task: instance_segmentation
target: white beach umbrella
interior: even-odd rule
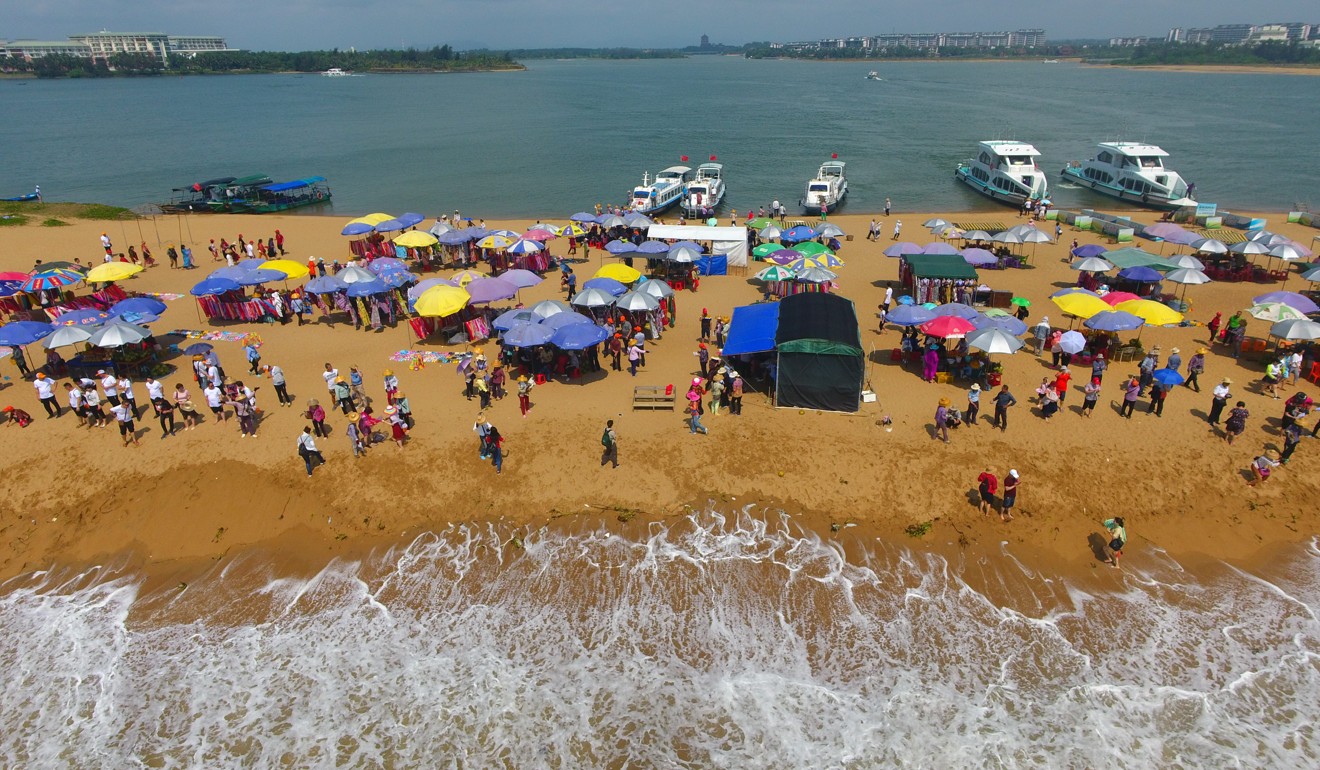
[[[773,240],[781,237],[783,230],[775,225],[771,224],[766,226],[759,231],[758,235],[763,240]]]
[[[645,293],[658,299],[664,299],[674,295],[674,290],[669,284],[662,280],[650,279],[642,282],[636,290]]]
[[[606,217],[600,222],[601,226],[607,229],[615,227],[627,226],[627,221],[621,217],[614,215]]]
[[[1271,302],[1254,305],[1246,311],[1256,319],[1274,323],[1287,320],[1305,320],[1307,316],[1299,310],[1289,305],[1279,302]]]
[[[592,287],[576,293],[570,303],[575,306],[588,308],[605,307],[614,304],[615,300],[611,294],[600,289]]]
[[[969,347],[984,351],[989,354],[1011,354],[1022,348],[1024,344],[1022,340],[999,328],[991,326],[975,331],[967,336],[966,340]]]
[[[634,311],[654,311],[660,306],[657,298],[645,293],[637,291],[630,291],[619,297],[617,301],[617,307],[623,310]]]
[[[1181,255],[1172,257],[1168,260],[1169,264],[1177,268],[1182,268],[1196,270],[1204,270],[1204,264],[1199,260],[1189,255]]]
[[[678,245],[668,251],[668,259],[673,262],[680,263],[691,263],[696,261],[703,255],[700,251],[689,246],[683,245]]]
[[[91,344],[98,347],[117,347],[127,344],[139,342],[151,336],[151,332],[144,327],[120,321],[112,321],[103,326],[91,335],[87,341]]]
[[[1301,277],[1305,280],[1312,282],[1320,282],[1320,267],[1315,267],[1310,270],[1303,273]]]
[[[1199,270],[1191,268],[1179,268],[1168,272],[1164,278],[1170,282],[1187,285],[1198,285],[1211,282],[1211,280],[1206,274]]]
[[[62,326],[41,340],[42,346],[49,349],[86,342],[92,336],[92,332],[86,327],[80,326]]]
[[[1029,228],[1028,231],[1018,234],[1023,243],[1053,243],[1053,238],[1043,231],[1035,228]]]
[[[1229,252],[1244,255],[1257,255],[1269,253],[1269,248],[1262,244],[1251,240],[1247,240],[1232,245],[1228,247]]]
[[[1273,324],[1270,331],[1271,335],[1290,340],[1311,340],[1320,339],[1320,323],[1307,319],[1290,319],[1277,322]]]
[[[1204,238],[1194,241],[1190,244],[1193,249],[1204,253],[1223,254],[1228,252],[1228,247],[1221,241],[1211,238]]]
[[[1269,252],[1269,255],[1285,261],[1294,261],[1302,259],[1305,255],[1291,243],[1285,243],[1272,247]]]
[[[350,284],[377,280],[378,276],[374,273],[366,269],[354,266],[350,266],[342,269],[333,276],[345,284]]]
[[[553,315],[563,312],[574,312],[573,307],[564,301],[558,300],[544,300],[531,307],[531,312],[541,319],[547,318]]]
[[[1083,272],[1105,272],[1114,269],[1115,265],[1104,259],[1099,257],[1086,257],[1071,264],[1071,269]]]
[[[991,234],[983,230],[972,230],[964,233],[962,237],[964,240],[975,241],[988,241],[992,239]]]
[[[819,236],[826,237],[842,237],[846,234],[841,228],[834,224],[827,222],[815,228]]]
[[[797,276],[797,280],[802,282],[817,283],[823,283],[831,281],[837,278],[837,274],[830,270],[819,267],[810,267],[798,272]]]
[[[1024,243],[1020,236],[1010,231],[1003,231],[991,237],[991,241],[999,243],[1010,244],[1019,244]]]
[[[941,218],[933,218],[925,221],[922,226],[934,230],[942,229],[952,225],[953,224]]]

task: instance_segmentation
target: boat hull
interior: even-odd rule
[[[806,214],[812,214],[819,215],[821,210],[821,205],[824,204],[829,212],[833,212],[845,204],[848,192],[846,186],[835,199],[834,198],[809,202],[805,200],[800,200],[799,205]]]
[[[0,199],[0,202],[30,202],[38,200],[38,195],[34,193],[24,195]]]
[[[255,214],[276,213],[304,207],[329,203],[332,198],[331,192],[327,191],[320,195],[287,201],[271,202],[249,202],[233,208],[233,213],[248,213]]]
[[[1082,187],[1105,196],[1119,200],[1132,205],[1155,210],[1168,211],[1198,205],[1194,199],[1186,198],[1171,199],[1164,195],[1140,194],[1126,190],[1119,186],[1089,179],[1083,176],[1080,168],[1066,167],[1061,172],[1061,177]]]
[[[725,190],[721,188],[713,202],[705,203],[699,207],[689,203],[685,200],[681,207],[685,215],[690,218],[703,213],[703,210],[713,211],[721,206],[725,196]]]
[[[1008,206],[1019,207],[1029,199],[1028,194],[1007,192],[990,187],[971,176],[967,166],[960,166],[955,169],[954,178],[982,195],[990,199]]]

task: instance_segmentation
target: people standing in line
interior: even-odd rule
[[[74,413],[78,420],[80,426],[89,426],[83,406],[83,392],[72,383],[65,383],[64,387],[69,408]]]
[[[104,412],[95,382],[91,380],[84,380],[80,383],[82,387],[82,396],[89,427],[104,427],[107,423],[107,417]]]
[[[1008,424],[1007,416],[1009,408],[1017,404],[1017,401],[1010,391],[1009,386],[1005,384],[994,398],[994,414],[992,422],[992,426],[997,427],[1003,432],[1005,432]]]
[[[1122,556],[1122,551],[1127,541],[1124,517],[1115,517],[1102,522],[1109,535],[1109,540],[1106,546],[1106,563],[1116,568],[1120,567],[1119,560]]]
[[[642,358],[642,347],[635,339],[628,348],[629,369],[630,375],[635,377],[639,363]]]
[[[1230,445],[1234,442],[1235,438],[1240,435],[1245,431],[1246,422],[1250,413],[1243,401],[1238,401],[1235,407],[1230,411],[1229,416],[1225,422],[1225,440]]]
[[[621,361],[624,347],[621,334],[615,332],[606,345],[611,358],[611,370],[616,371],[622,371]]]
[[[986,468],[977,478],[978,484],[979,506],[983,516],[988,516],[994,508],[994,498],[998,485],[998,479],[993,473],[990,467]]]
[[[132,407],[128,402],[124,401],[113,406],[110,411],[118,423],[121,436],[123,438],[125,449],[131,444],[135,446],[141,446],[136,436],[134,421],[135,415]]]
[[[224,393],[218,385],[213,384],[209,384],[202,392],[207,402],[208,407],[211,411],[215,420],[215,425],[219,426],[223,422],[227,422],[227,415],[224,411],[223,406],[225,399]]]
[[[947,444],[949,443],[949,437],[948,428],[950,399],[946,398],[939,398],[938,405],[934,417],[934,430],[932,434],[932,439],[940,439]]]
[[[137,406],[131,380],[126,376],[121,376],[116,379],[116,389],[120,396],[121,401],[127,404],[132,411],[136,420],[140,415]]]
[[[1295,386],[1301,374],[1304,357],[1300,349],[1295,348],[1288,357],[1288,368],[1290,384]]]
[[[175,419],[175,407],[169,400],[163,399],[153,402],[154,406],[162,432],[161,438],[164,439],[174,435],[176,430]]]
[[[241,381],[235,384],[240,390],[236,397],[230,400],[239,426],[241,438],[245,438],[249,436],[256,437],[255,407],[242,391],[243,386]]]
[[[1123,404],[1120,411],[1120,415],[1128,419],[1130,419],[1141,392],[1140,381],[1136,378],[1130,378],[1125,387]]]
[[[600,463],[602,467],[611,462],[614,468],[619,467],[618,458],[618,435],[614,428],[614,421],[611,419],[607,421],[601,438],[601,442],[603,449]]]
[[[1060,405],[1066,402],[1067,391],[1070,386],[1071,374],[1068,364],[1063,364],[1055,379],[1054,385]]]
[[[1231,397],[1231,391],[1230,386],[1233,382],[1229,377],[1224,377],[1219,385],[1214,388],[1212,392],[1212,404],[1208,415],[1207,420],[1211,425],[1218,425],[1223,411],[1227,402]]]
[[[316,460],[322,465],[327,463],[321,452],[317,448],[311,427],[304,427],[302,434],[298,437],[297,446],[298,453],[305,463],[307,477],[313,476],[313,467],[312,459]]]
[[[1207,349],[1203,347],[1198,349],[1196,353],[1188,360],[1188,375],[1186,381],[1182,384],[1186,387],[1200,393],[1198,378],[1204,371]]]
[[[1278,361],[1271,361],[1266,367],[1262,390],[1267,391],[1272,398],[1278,400],[1280,397],[1278,393],[1278,384],[1281,377],[1281,368]]]
[[[1004,489],[1000,513],[1002,522],[1011,522],[1013,518],[1011,511],[1015,504],[1021,482],[1020,475],[1016,469],[1011,469],[1008,474],[1004,479]]]

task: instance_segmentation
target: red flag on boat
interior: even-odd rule
[[[710,157],[710,161],[715,161],[717,160],[717,156],[712,154]]]
[[[681,161],[686,162],[689,160],[688,156],[684,155],[682,156],[681,157]]]
[[[837,159],[838,156],[837,153],[832,153],[831,157],[833,158],[831,159]]]

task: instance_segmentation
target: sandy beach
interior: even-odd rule
[[[869,359],[868,378],[879,399],[852,416],[773,408],[764,394],[748,393],[742,416],[706,416],[709,436],[690,436],[679,412],[632,412],[632,386],[673,384],[681,391],[694,374],[698,317],[703,307],[720,316],[761,298],[751,273],[703,279],[699,291],[677,294],[678,325],[649,347],[647,366],[636,378],[613,372],[537,388],[526,420],[511,396],[488,412],[508,441],[503,475],[478,459],[472,426],[478,405],[464,398],[454,363],[413,370],[388,358],[400,349],[459,350],[430,339],[420,344],[405,326],[373,334],[342,325],[206,324],[186,290],[213,269],[206,240],[284,232],[291,259],[351,257],[340,229],[348,216],[196,216],[121,223],[77,221],[66,227],[19,226],[0,229],[0,269],[28,271],[36,259],[99,262],[102,230],[119,249],[146,239],[161,264],[121,284],[128,291],[181,293],[154,328],[251,331],[261,335],[263,363],[282,365],[298,408],[280,408],[266,381],[247,378],[239,342],[214,343],[231,376],[259,386],[260,436],[242,440],[233,419],[161,439],[153,419],[140,421],[142,447],[123,448],[113,428],[82,430],[72,415],[47,421],[32,389],[9,360],[0,361],[0,403],[22,407],[37,419],[28,428],[6,427],[0,547],[0,577],[128,553],[148,571],[182,576],[255,547],[275,553],[292,569],[314,569],[329,557],[389,544],[463,520],[497,520],[511,526],[628,521],[628,528],[681,515],[690,506],[782,508],[819,533],[852,522],[851,533],[916,544],[905,528],[933,520],[922,540],[934,548],[998,549],[1004,541],[1068,570],[1089,571],[1098,565],[1087,540],[1109,516],[1124,515],[1134,536],[1128,560],[1152,549],[1244,561],[1313,535],[1318,525],[1317,445],[1308,439],[1268,485],[1249,489],[1242,472],[1264,446],[1280,447],[1281,404],[1259,390],[1262,365],[1215,349],[1208,355],[1202,394],[1175,387],[1162,418],[1145,414],[1145,398],[1131,421],[1117,415],[1118,378],[1136,371],[1136,362],[1112,364],[1099,407],[1090,419],[1079,416],[1081,395],[1075,388],[1060,415],[1046,423],[1029,401],[1050,363],[1024,351],[1003,358],[1005,380],[1019,400],[1007,433],[982,425],[959,428],[945,446],[927,431],[939,398],[966,403],[961,385],[924,383],[916,366],[890,362],[899,331],[876,332],[876,313],[887,281],[897,281],[898,260],[883,256],[895,218],[903,220],[903,240],[933,241],[920,224],[935,215],[956,222],[1021,222],[1015,209],[975,213],[894,211],[878,244],[864,240],[871,214],[849,212],[829,218],[856,238],[845,245],[838,292],[855,302]],[[307,478],[294,448],[307,398],[324,398],[323,363],[363,369],[371,397],[383,401],[382,371],[394,369],[418,421],[406,450],[387,443],[354,460],[337,413],[330,413],[331,436],[318,442],[329,463]],[[1077,280],[1065,261],[1070,240],[1103,244],[1099,236],[1066,228],[1060,243],[1025,247],[1031,268],[982,271],[982,282],[1032,300],[1030,325],[1045,316],[1067,325],[1047,295]],[[1280,284],[1214,283],[1189,288],[1190,319],[1203,323],[1220,310],[1226,317]],[[1023,478],[1016,521],[982,516],[968,497],[987,464],[1001,477],[1015,467]],[[1226,375],[1251,411],[1247,432],[1230,447],[1204,421],[1213,384]],[[1208,340],[1205,328],[1146,328],[1143,342],[1181,348],[1184,361]],[[615,419],[620,438],[620,469],[599,466],[600,434],[605,419]],[[182,237],[191,242],[199,270],[171,270],[163,252]],[[1276,212],[1262,214],[1270,228],[1309,246],[1320,231],[1288,223]],[[555,275],[521,295],[525,304],[562,295]],[[584,280],[611,257],[595,252],[574,269]],[[167,360],[185,369],[161,381],[190,383],[185,356]],[[531,221],[486,222],[520,231]],[[1248,333],[1263,336],[1268,325],[1252,319]],[[550,251],[561,256],[568,246],[559,239]],[[1306,287],[1294,274],[1286,289]],[[1159,244],[1133,243],[1159,253]]]

